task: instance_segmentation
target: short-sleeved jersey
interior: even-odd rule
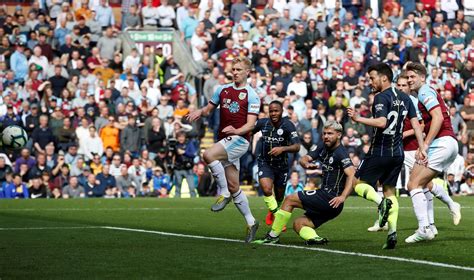
[[[322,170],[322,182],[321,189],[326,191],[336,193],[334,194],[339,195],[343,192],[345,185],[347,175],[343,172],[347,167],[353,166],[352,162],[347,151],[343,145],[339,145],[336,149],[332,150],[327,150],[325,146],[321,145],[311,151],[307,154],[315,161],[316,160],[321,162]]]
[[[258,156],[257,160],[267,163],[271,166],[280,168],[288,166],[288,160],[287,153],[283,153],[278,156],[272,156],[267,154],[275,147],[289,146],[295,144],[300,143],[300,140],[294,124],[286,117],[281,120],[279,127],[273,126],[271,120],[268,118],[259,119],[254,129],[254,133],[261,131],[262,133],[261,143],[260,147],[261,147],[260,151],[257,151]]]
[[[250,114],[258,115],[260,108],[260,99],[256,92],[251,87],[247,85],[241,88],[236,88],[233,82],[232,84],[227,84],[217,88],[209,102],[216,106],[220,106],[220,122],[218,140],[220,140],[231,135],[226,134],[221,131],[225,128],[230,125],[237,129],[241,127],[247,123],[247,115]],[[249,141],[250,137],[250,132],[246,135],[241,135]]]
[[[424,129],[425,134],[428,134],[431,124],[432,118],[430,114],[432,110],[439,107],[441,109],[443,117],[443,121],[439,131],[435,138],[436,139],[445,136],[451,136],[456,139],[452,126],[451,121],[449,114],[449,110],[446,104],[439,93],[428,85],[423,85],[418,92],[418,101],[419,99],[418,107],[422,115],[422,117],[425,126]]]
[[[405,138],[403,138],[403,145],[404,151],[410,151],[417,150],[418,148],[418,142],[415,135],[412,135]],[[410,98],[413,103],[414,107],[415,107],[416,113],[418,120],[422,120],[422,116],[420,111],[418,107],[418,100],[415,96],[409,95]],[[410,119],[408,118],[409,117],[405,118],[404,123],[403,132],[413,129]]]
[[[382,129],[378,128],[374,128],[374,131],[371,146],[367,155],[370,156],[383,157],[387,156],[391,157],[398,156],[403,156],[402,136],[404,119],[407,117],[410,119],[416,117],[416,112],[413,103],[408,95],[391,87],[375,95],[372,109],[372,113],[375,118],[385,117],[387,119],[386,126]]]

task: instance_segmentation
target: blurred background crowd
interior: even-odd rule
[[[368,82],[366,70],[373,63],[386,62],[397,74],[407,61],[422,62],[429,70],[427,82],[441,94],[450,109],[452,122],[460,146],[458,159],[444,175],[445,183],[452,194],[473,195],[474,157],[474,1],[466,0],[304,0],[234,1],[211,0],[193,1],[149,0],[141,1],[127,0],[110,3],[106,0],[36,0],[14,6],[0,6],[0,120],[3,126],[18,125],[25,129],[29,137],[28,145],[20,151],[4,150],[0,157],[0,197],[63,198],[88,197],[180,197],[183,184],[191,196],[213,196],[216,192],[212,177],[201,159],[205,140],[215,140],[219,124],[219,111],[195,123],[188,123],[184,118],[189,112],[206,104],[218,86],[231,82],[230,63],[236,56],[247,56],[253,61],[248,81],[262,99],[261,117],[268,116],[268,102],[277,98],[284,103],[284,113],[296,126],[302,142],[301,151],[289,158],[292,171],[286,193],[319,186],[321,170],[304,171],[298,164],[298,159],[319,142],[323,125],[332,118],[343,124],[345,133],[341,142],[348,148],[355,166],[362,160],[370,145],[372,129],[351,121],[346,114],[346,107],[355,107],[363,116],[369,116],[373,97]],[[153,28],[177,29],[182,43],[203,72],[197,76],[185,75],[173,55],[164,53],[162,46],[144,46],[123,53],[122,31]],[[241,183],[257,189],[256,151],[260,137],[257,133],[248,152],[241,160]],[[405,181],[400,179],[399,188],[404,189]]]

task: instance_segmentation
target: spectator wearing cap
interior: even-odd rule
[[[170,177],[168,174],[164,173],[162,167],[158,166],[157,166],[153,168],[153,175],[151,180],[153,192],[155,196],[163,197],[167,197],[172,187],[172,182]]]
[[[23,125],[21,118],[19,115],[15,114],[13,105],[10,103],[8,103],[6,107],[7,107],[7,111],[6,114],[0,117],[0,121],[4,128],[5,127],[12,125],[16,125],[22,127]]]
[[[25,44],[20,42],[21,43],[18,43],[16,47],[16,51],[11,55],[10,60],[10,67],[13,72],[14,72],[15,76],[15,81],[23,81],[26,79],[28,72],[28,62],[26,57],[24,53]]]

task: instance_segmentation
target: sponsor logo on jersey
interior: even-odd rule
[[[315,151],[317,149],[317,145],[313,145],[310,149],[310,151]]]
[[[250,109],[253,111],[259,111],[260,109],[260,104],[250,104]]]
[[[376,112],[383,110],[384,104],[376,104],[375,107]]]
[[[294,138],[298,137],[298,135],[296,131],[292,131],[294,132],[291,132],[291,136]]]
[[[346,158],[341,161],[343,164],[344,165],[348,165],[352,163],[350,158]]]
[[[282,137],[276,137],[264,136],[264,140],[267,142],[283,142],[284,140],[284,138]]]

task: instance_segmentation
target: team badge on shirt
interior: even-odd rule
[[[239,106],[238,102],[234,102],[236,101],[232,102],[229,106],[229,108],[228,108],[231,113],[236,113],[240,110],[240,106]]]
[[[246,95],[246,93],[245,92],[241,92],[238,97],[239,97],[240,101],[241,100],[245,99]]]
[[[333,157],[330,157],[329,162],[329,164],[332,164],[333,162]]]
[[[278,135],[283,135],[283,129],[278,129],[277,132]]]

